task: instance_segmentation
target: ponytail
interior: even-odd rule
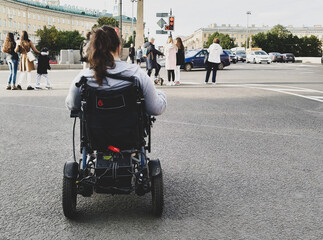
[[[103,81],[107,74],[107,69],[111,69],[115,68],[115,62],[112,52],[116,52],[120,44],[119,38],[115,31],[112,27],[104,26],[97,29],[91,34],[90,44],[89,55],[88,59],[90,64],[90,68],[94,70],[94,76],[99,85],[102,86]]]

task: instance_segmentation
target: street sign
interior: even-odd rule
[[[166,23],[166,22],[162,17],[157,23],[160,28],[162,29]]]
[[[168,17],[169,14],[167,13],[156,13],[156,17]]]
[[[156,34],[168,34],[168,32],[163,30],[156,30]]]

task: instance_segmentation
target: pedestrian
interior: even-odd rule
[[[141,58],[143,57],[143,53],[140,45],[136,51],[136,56],[137,64],[140,65],[141,65]]]
[[[80,54],[81,58],[80,61],[81,61],[83,65],[83,69],[87,68],[88,66],[89,68],[88,61],[88,51],[87,53],[88,47],[90,42],[91,32],[87,32],[86,37],[87,38],[83,40],[80,47]]]
[[[184,65],[185,63],[185,50],[184,46],[180,37],[177,37],[176,40],[176,45],[178,50],[176,54],[176,62],[175,79],[175,84],[178,85],[180,84],[180,71],[181,65]]]
[[[14,39],[14,34],[10,32],[8,32],[2,50],[2,52],[6,54],[6,60],[8,64],[10,72],[7,86],[7,90],[15,90],[19,89],[16,87],[16,81],[17,71],[19,59],[18,54],[14,51],[16,47],[16,43]]]
[[[31,52],[31,48],[35,53],[40,54],[40,53],[34,46],[33,42],[29,39],[28,34],[26,31],[22,31],[21,38],[20,42],[16,45],[15,52],[20,53],[20,61],[19,66],[20,74],[19,81],[17,87],[19,90],[23,90],[22,89],[21,85],[23,80],[27,78],[27,86],[28,84],[27,90],[34,90],[34,89],[31,85],[31,71],[36,69],[35,68],[34,63],[35,57]]]
[[[71,110],[80,110],[81,104],[80,89],[75,86],[75,83],[79,82],[82,76],[90,76],[87,83],[91,86],[98,87],[98,89],[112,89],[110,90],[118,89],[129,86],[130,82],[122,80],[118,80],[107,77],[107,73],[127,77],[135,76],[139,80],[145,100],[146,110],[149,115],[160,115],[165,111],[167,103],[166,100],[166,95],[161,91],[156,89],[153,83],[147,75],[138,65],[131,64],[120,60],[120,56],[121,42],[113,27],[104,26],[103,27],[96,29],[92,34],[88,60],[89,60],[90,67],[81,71],[71,84],[69,93],[66,99],[66,106]]]
[[[40,55],[38,59],[37,76],[36,84],[35,89],[37,90],[41,90],[40,83],[42,75],[45,79],[46,81],[46,86],[45,88],[49,90],[51,88],[47,70],[50,70],[51,68],[49,62],[49,53],[48,48],[45,47],[41,49],[41,51]]]
[[[217,38],[215,38],[210,46],[207,51],[208,51],[208,56],[206,62],[207,71],[206,73],[205,84],[209,83],[208,82],[211,71],[212,70],[213,70],[212,79],[212,84],[215,84],[216,82],[216,77],[218,66],[221,62],[221,61],[220,57],[223,52],[222,47],[218,44],[220,44],[220,40]]]
[[[176,61],[176,57],[177,49],[176,45],[175,45],[172,37],[169,37],[167,43],[165,47],[165,67],[167,71],[168,75],[168,81],[167,85],[170,86],[176,85],[175,84],[175,77]]]
[[[131,60],[132,64],[134,64],[135,52],[134,44],[132,42],[129,49],[129,56]]]
[[[155,69],[155,78],[154,82],[157,83],[158,83],[158,77],[161,67],[157,62],[157,55],[163,56],[164,54],[159,51],[155,49],[154,43],[155,39],[153,38],[151,38],[147,48],[147,52],[146,67],[148,71],[148,75],[150,78],[153,69]]]

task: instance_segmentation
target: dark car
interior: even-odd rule
[[[284,58],[283,55],[277,52],[271,52],[267,54],[270,56],[272,62],[284,62]]]
[[[283,62],[288,62],[286,63],[290,62],[294,63],[295,61],[295,56],[291,53],[286,53],[282,54],[283,56]]]
[[[240,61],[245,62],[246,60],[246,52],[244,51],[236,51],[235,55],[236,55],[237,62]]]
[[[237,58],[235,54],[230,50],[225,49],[224,51],[223,49],[224,52],[228,54],[230,58],[230,62],[234,63],[234,65],[237,61]]]
[[[181,69],[184,69],[185,71],[189,71],[193,68],[206,68],[205,62],[205,58],[207,53],[207,50],[205,49],[200,50],[196,49],[197,50],[190,50],[186,51],[185,56],[185,64],[181,66]],[[224,52],[223,53],[221,56],[221,62],[218,67],[219,70],[222,70],[225,66],[229,66],[230,64],[230,58],[228,54]]]

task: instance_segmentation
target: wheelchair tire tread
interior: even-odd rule
[[[154,216],[159,217],[162,215],[164,206],[164,201],[163,182],[163,177],[161,172],[159,175],[152,177],[152,212]]]
[[[62,198],[63,209],[64,215],[68,218],[72,219],[76,214],[77,191],[77,189],[76,184],[74,179],[69,179],[65,177],[63,177],[63,181]]]

